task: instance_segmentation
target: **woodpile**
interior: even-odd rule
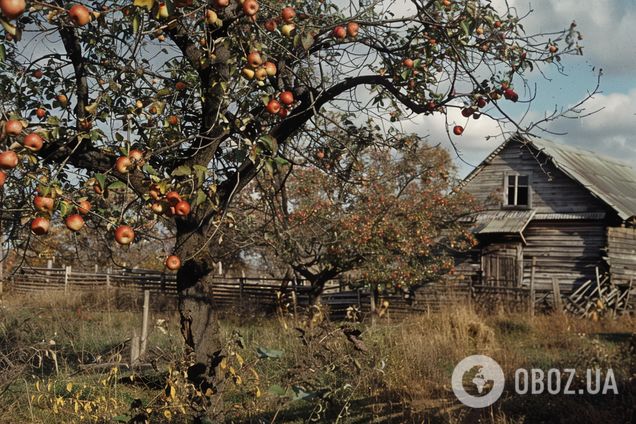
[[[616,285],[611,282],[609,275],[600,276],[597,271],[597,275],[595,280],[589,280],[580,287],[573,293],[564,299],[564,307],[566,311],[578,317],[596,320],[603,316],[615,317],[627,313],[630,308],[630,293],[633,287],[633,280],[630,280],[629,285]]]

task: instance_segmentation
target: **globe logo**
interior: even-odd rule
[[[505,378],[502,370],[498,363],[489,357],[482,355],[472,355],[462,360],[455,368],[452,375],[452,388],[457,398],[466,405],[473,408],[483,408],[493,404],[500,397],[503,392],[505,382]]]

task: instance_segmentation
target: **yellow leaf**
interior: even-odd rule
[[[235,355],[240,366],[242,367],[244,362],[241,356],[237,353]]]
[[[66,387],[67,391],[70,392],[72,391],[72,383],[68,383]]]
[[[259,398],[260,398],[261,394],[261,392],[258,386],[256,388],[256,397]]]
[[[39,393],[40,389],[39,381],[36,381],[36,389]]]
[[[169,420],[171,420],[172,414],[169,409],[164,411],[164,416]]]
[[[135,0],[134,2],[134,6],[142,7],[146,7],[149,10],[151,10],[154,5],[155,1],[156,0]]]
[[[53,408],[52,408],[55,414],[58,414],[59,412],[58,407],[57,409],[57,404],[53,404]]]
[[[205,395],[206,397],[210,397],[214,394],[213,390],[212,390],[209,388],[207,388]]]
[[[241,379],[240,375],[236,375],[236,381],[235,381],[237,385],[240,385],[242,383],[242,379]]]
[[[233,367],[231,365],[229,368],[230,374],[233,374],[231,375],[236,376],[236,373]]]
[[[79,402],[76,401],[74,405],[74,410],[76,414],[78,413],[79,409]]]
[[[151,414],[153,410],[151,408],[147,408],[146,411],[148,414]]]
[[[171,398],[175,399],[176,395],[176,390],[174,386],[171,386],[170,389],[170,394]]]

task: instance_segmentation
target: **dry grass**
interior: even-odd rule
[[[501,312],[486,316],[460,303],[435,314],[415,316],[405,320],[380,320],[377,324],[335,323],[308,317],[247,318],[229,314],[221,323],[228,340],[242,339],[242,343],[228,343],[228,363],[240,378],[240,385],[226,367],[230,381],[224,393],[227,405],[238,405],[232,414],[233,422],[259,422],[260,417],[280,423],[323,422],[356,423],[545,423],[628,422],[634,415],[636,360],[631,333],[636,332],[636,322],[630,317],[596,322],[584,321],[558,314],[534,316]],[[78,372],[79,364],[105,360],[107,353],[140,329],[141,299],[133,294],[96,292],[70,296],[59,293],[5,298],[0,318],[0,422],[60,423],[80,422],[91,414],[53,412],[50,394],[43,392],[42,408],[37,406],[37,385],[52,383],[54,393],[72,406],[71,397],[78,395],[84,403],[101,397],[114,399],[109,407],[94,406],[98,422],[107,422],[111,416],[142,411],[130,407],[137,400],[154,411],[151,422],[157,422],[169,406],[164,394],[165,375],[125,382],[109,370],[94,373]],[[584,369],[592,367],[613,368],[620,387],[620,396],[519,396],[512,392],[514,373],[517,368],[563,369],[568,368]],[[496,360],[503,368],[508,382],[503,397],[489,410],[473,410],[458,403],[450,387],[450,377],[457,362],[472,354],[484,354]],[[154,325],[150,338],[151,353],[163,371],[183,358],[183,347],[173,303],[161,301],[154,305],[151,322],[164,318],[163,331]],[[295,401],[268,392],[274,384],[286,389],[302,387],[317,398]],[[257,347],[284,351],[280,359],[258,359]],[[367,351],[361,352],[347,335],[357,334]],[[176,412],[171,422],[188,422],[182,414]],[[64,392],[71,382],[72,393]]]

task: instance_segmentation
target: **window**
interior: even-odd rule
[[[509,207],[514,207],[527,208],[531,207],[531,179],[529,175],[511,174],[507,174],[505,178],[504,191],[505,195],[504,206]]]

